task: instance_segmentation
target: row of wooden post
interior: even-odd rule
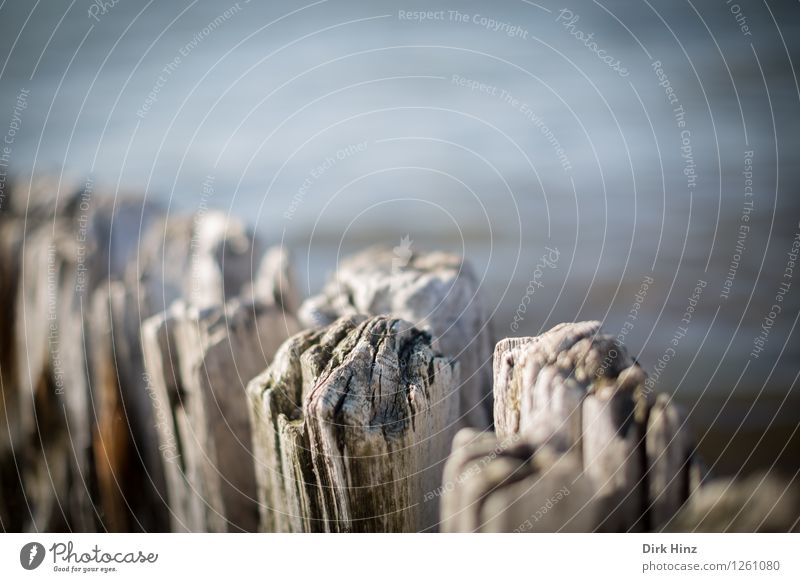
[[[213,210],[175,218],[145,198],[100,196],[89,183],[72,187],[39,178],[13,189],[0,215],[0,382],[0,521],[3,529],[14,531],[262,531],[301,532],[646,531],[664,529],[791,529],[797,499],[785,496],[761,518],[737,483],[720,494],[704,474],[684,418],[667,396],[648,393],[645,372],[597,322],[565,323],[538,337],[494,340],[490,321],[480,301],[478,281],[465,261],[451,254],[369,249],[343,261],[320,293],[300,302],[285,252],[268,248],[244,224]],[[740,511],[714,512],[722,496]]]

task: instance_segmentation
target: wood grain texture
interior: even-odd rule
[[[300,310],[300,321],[307,327],[327,325],[339,317],[353,314],[386,315],[410,321],[433,336],[442,353],[460,363],[462,383],[459,389],[461,408],[459,424],[483,429],[491,426],[491,371],[490,366],[492,338],[487,316],[480,302],[479,283],[469,264],[460,257],[442,252],[418,253],[402,246],[392,250],[377,247],[368,249],[342,261],[335,275],[326,285],[321,293],[306,300]]]
[[[200,310],[180,302],[175,302],[168,312],[147,320],[143,327],[143,342],[155,422],[164,463],[173,531],[257,531],[258,520],[252,442],[246,393],[247,382],[266,367],[280,344],[299,329],[294,317],[275,306],[234,300],[223,308],[213,307]]]
[[[681,414],[664,394],[653,400],[645,388],[646,375],[616,339],[601,332],[599,322],[564,323],[535,338],[508,338],[497,343],[494,356],[495,436],[482,436],[471,443],[466,435],[457,440],[448,467],[450,480],[458,484],[444,490],[446,515],[452,531],[546,531],[550,529],[587,531],[624,531],[652,529],[671,518],[687,500],[693,462],[693,446]],[[495,447],[498,451],[490,464],[485,462],[486,447]],[[529,459],[541,458],[537,463],[521,463],[520,450],[528,451]],[[558,503],[552,502],[559,482],[564,489]],[[475,458],[481,459],[490,469],[477,470]],[[533,523],[524,513],[533,507]],[[512,521],[518,518],[528,521],[521,525]],[[471,475],[468,481],[458,475]]]
[[[597,522],[598,505],[591,480],[581,471],[581,459],[574,453],[563,454],[546,446],[536,447],[518,434],[501,441],[488,432],[480,433],[471,429],[462,429],[456,436],[453,446],[453,453],[447,461],[442,488],[442,528],[448,532],[573,532],[590,531]]]
[[[430,336],[406,321],[381,316],[371,317],[356,315],[344,317],[323,328],[306,331],[288,340],[280,349],[269,369],[250,383],[262,531],[406,532],[436,529],[438,521],[438,502],[422,503],[426,493],[438,487],[460,407],[455,395],[459,374],[457,364],[435,353]]]

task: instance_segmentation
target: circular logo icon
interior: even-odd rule
[[[30,542],[23,546],[20,552],[20,562],[23,568],[27,570],[33,570],[40,566],[45,557],[45,549],[43,545],[37,542]]]

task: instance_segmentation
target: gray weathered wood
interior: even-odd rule
[[[369,318],[357,315],[341,318],[325,328],[306,331],[288,340],[281,348],[270,368],[250,383],[249,392],[251,397],[262,531],[339,531],[392,532],[435,530],[438,520],[438,503],[421,503],[426,493],[438,487],[459,409],[454,393],[459,375],[457,364],[435,353],[430,336],[406,321],[380,316]]]
[[[136,291],[120,281],[109,280],[94,292],[91,308],[89,347],[92,358],[91,373],[94,415],[96,424],[93,445],[96,475],[104,526],[112,531],[163,531],[169,528],[164,500],[166,493],[162,464],[157,448],[158,442],[156,429],[150,412],[151,400],[145,388],[146,378],[140,342],[140,311],[136,303]]]
[[[21,421],[20,414],[22,410],[21,393],[16,387],[16,359],[14,330],[16,326],[17,314],[17,283],[20,273],[20,260],[24,231],[22,222],[4,219],[0,213],[0,381],[3,397],[0,401],[0,460],[11,455],[13,450],[21,446],[21,440],[28,431]]]
[[[577,532],[591,530],[597,522],[598,505],[594,498],[594,488],[590,480],[581,470],[581,460],[574,452],[565,454],[553,450],[548,446],[534,447],[518,433],[500,442],[490,433],[481,433],[468,429],[462,429],[454,441],[452,454],[447,462],[442,487],[442,529],[451,532],[549,532],[556,531]]]
[[[538,520],[527,529],[539,531],[563,522],[559,529],[618,531],[650,529],[672,517],[688,498],[693,448],[680,414],[665,396],[658,397],[653,406],[644,387],[646,376],[619,342],[601,332],[599,322],[564,323],[535,338],[511,338],[498,342],[494,356],[496,445],[506,452],[501,456],[509,468],[508,457],[514,457],[514,448],[505,446],[513,439],[537,454],[543,449],[552,469],[544,469],[543,492],[552,491],[561,478],[567,491],[577,481],[583,483],[580,495],[571,498],[560,509],[572,511],[572,502],[581,501],[580,518],[553,512],[547,520]],[[448,513],[466,513],[469,517],[454,521],[453,530],[526,529],[509,523],[508,516],[518,516],[522,507],[540,507],[544,495],[526,482],[509,478],[497,482],[495,473],[480,470],[470,478],[476,492],[470,497],[469,488],[457,487],[448,504]],[[484,437],[481,445],[467,445],[467,452],[453,452],[453,471],[469,471],[462,460],[482,455],[490,437]],[[467,506],[482,495],[481,491],[491,492],[492,505],[482,504],[480,512]]]
[[[249,292],[245,291],[241,294],[248,298],[252,296],[252,300],[277,305],[286,312],[296,314],[300,307],[300,295],[288,252],[283,247],[275,246],[267,249],[260,261]]]
[[[153,408],[164,463],[173,531],[257,531],[258,519],[254,467],[246,388],[248,381],[266,367],[280,344],[299,329],[293,317],[276,306],[232,300],[223,308],[212,307],[200,310],[177,301],[166,314],[160,314],[144,322],[142,334]]]
[[[265,251],[263,243],[240,221],[220,211],[207,210],[187,216],[166,217],[143,234],[138,260],[129,264],[126,275],[127,284],[139,287],[141,299],[148,307],[148,315],[166,310],[175,300],[182,300],[199,308],[218,306],[238,297],[251,288],[255,273],[254,264],[258,265]],[[263,299],[257,296],[252,299]]]
[[[657,529],[670,520],[684,504],[691,493],[690,484],[690,472],[693,466],[693,442],[682,411],[672,403],[667,395],[659,394],[649,412],[646,436],[646,454],[649,465],[647,473],[648,497],[651,528]]]
[[[267,248],[244,223],[207,208],[191,216],[166,217],[160,208],[140,197],[98,195],[91,181],[78,185],[46,177],[27,184],[13,183],[0,200],[0,527],[11,530],[344,531],[602,531],[654,530],[695,531],[785,531],[798,528],[798,495],[793,486],[771,475],[729,481],[709,479],[703,472],[680,410],[664,395],[651,399],[644,387],[644,373],[615,339],[601,333],[599,322],[563,324],[538,337],[503,339],[494,350],[494,433],[464,430],[451,440],[455,426],[491,427],[490,334],[478,296],[479,282],[464,260],[449,254],[369,249],[343,262],[334,278],[301,308],[286,252]],[[299,308],[308,330],[302,333],[294,315]]]
[[[16,513],[0,510],[0,518],[14,529],[156,531],[169,527],[163,466],[140,345],[140,323],[179,298],[201,307],[217,305],[252,288],[253,264],[265,263],[263,244],[241,223],[213,210],[167,220],[158,206],[134,196],[109,196],[94,191],[93,183],[60,188],[57,180],[38,180],[29,187],[16,188],[0,215],[0,255],[14,258],[0,267],[13,283],[3,282],[0,297],[9,300],[0,317],[10,328],[0,339],[0,347],[6,346],[0,360],[4,397],[11,421],[0,436],[0,487],[17,480],[28,495],[24,498],[4,493]],[[297,306],[291,285],[270,283],[270,276],[291,279],[286,257],[277,250],[260,276],[259,297],[273,304]],[[237,431],[248,417],[243,395],[238,404]],[[224,407],[235,399],[224,397],[220,406],[233,419],[234,413]],[[264,359],[247,372],[252,376],[266,366]],[[230,467],[231,483],[237,484],[236,467]]]
[[[64,439],[64,422],[56,413],[52,376],[43,373],[49,360],[46,340],[49,324],[39,318],[46,312],[42,303],[37,314],[33,308],[20,312],[23,272],[29,282],[35,275],[46,276],[47,243],[41,234],[29,253],[23,252],[29,245],[31,236],[45,224],[50,225],[50,236],[63,231],[61,217],[71,217],[81,190],[72,183],[63,183],[60,191],[56,179],[36,177],[27,184],[11,179],[6,183],[0,202],[0,379],[3,399],[0,403],[0,497],[0,520],[7,531],[30,530],[37,526],[60,528],[76,508],[64,498],[64,508],[59,508],[49,477],[59,485],[66,485],[70,479]],[[30,354],[34,369],[29,375],[23,366],[26,356],[20,330],[27,314],[44,326],[30,330],[34,348]],[[44,284],[39,284],[32,296],[46,300]],[[50,475],[47,474],[45,456],[53,457]],[[36,256],[41,262],[35,265],[29,256]],[[23,260],[26,253],[29,257],[26,266]]]
[[[90,532],[95,526],[95,514],[90,493],[91,480],[90,469],[92,429],[90,403],[90,387],[87,375],[88,357],[84,350],[85,331],[79,282],[78,243],[71,218],[64,216],[48,226],[43,225],[27,232],[21,266],[22,273],[17,301],[18,324],[15,331],[17,363],[16,385],[27,405],[23,415],[33,419],[33,426],[27,421],[22,421],[24,426],[42,441],[53,438],[61,442],[47,445],[43,442],[29,450],[24,466],[23,483],[42,497],[30,496],[34,521],[25,527],[36,528],[66,521],[73,530]],[[54,472],[65,480],[33,487],[30,481],[46,477],[50,458],[44,452],[50,450],[67,458],[67,470]]]
[[[141,344],[141,323],[176,300],[184,300],[193,306],[219,305],[227,298],[242,293],[251,283],[250,259],[259,259],[264,247],[241,222],[214,211],[203,211],[190,216],[167,218],[156,212],[144,217],[131,213],[137,225],[118,220],[113,224],[116,236],[136,243],[136,258],[122,257],[115,261],[113,244],[106,252],[112,264],[118,265],[95,295],[93,352],[97,355],[93,366],[96,401],[103,404],[97,416],[96,464],[106,519],[112,529],[156,531],[169,528],[164,457],[158,453],[159,441],[154,418],[152,391],[148,384]],[[126,507],[128,525],[113,517],[124,515]],[[121,418],[127,426],[119,428]]]
[[[480,301],[479,283],[468,263],[460,257],[442,252],[418,253],[402,248],[392,251],[378,247],[368,249],[341,262],[337,271],[320,294],[306,300],[300,311],[301,322],[308,327],[330,324],[337,317],[358,313],[373,315],[389,315],[406,320],[431,333],[442,353],[460,362],[462,383],[459,392],[461,410],[459,425],[480,428],[491,427],[491,373],[490,364],[492,339],[487,316]]]
[[[97,326],[112,328],[110,340],[114,351],[129,355],[125,360],[115,358],[113,366],[115,374],[105,375],[108,380],[99,390],[109,394],[107,400],[121,404],[132,426],[129,442],[120,450],[141,460],[143,468],[136,473],[145,482],[123,492],[126,499],[139,497],[144,489],[149,493],[145,503],[150,519],[141,520],[138,510],[132,518],[142,530],[159,530],[169,527],[165,505],[168,496],[165,473],[172,466],[164,467],[164,456],[157,453],[160,443],[154,417],[152,390],[148,384],[141,344],[141,323],[177,301],[186,302],[187,309],[220,308],[223,302],[245,295],[252,284],[251,260],[259,261],[264,253],[264,246],[251,230],[240,221],[214,210],[204,210],[188,216],[167,217],[159,215],[140,233],[127,232],[132,240],[141,240],[136,260],[126,261],[120,279],[125,283],[109,283],[109,319],[100,317],[102,310],[97,311]],[[124,464],[117,463],[105,471],[113,475],[126,474]],[[119,414],[98,418],[99,426],[113,425]],[[191,362],[202,359],[205,347],[195,342],[197,353],[191,356]],[[290,276],[288,261],[284,258],[280,275]],[[298,302],[290,297],[294,288],[286,288],[286,302]],[[293,326],[294,318],[289,314],[283,325]],[[275,304],[278,298],[270,296],[263,299]],[[262,362],[250,374],[260,371],[266,364]],[[250,301],[261,312],[260,301]],[[220,517],[217,530],[226,526]],[[215,492],[217,486],[210,481],[208,487]],[[248,358],[249,349],[242,351],[242,358]],[[226,520],[235,519],[227,511]],[[184,360],[190,361],[188,348]],[[240,406],[241,412],[246,415],[246,407]],[[102,303],[107,299],[101,296],[98,301]]]

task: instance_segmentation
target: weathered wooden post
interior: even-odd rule
[[[652,404],[644,385],[645,374],[613,337],[601,333],[599,321],[559,325],[537,338],[511,338],[498,343],[495,352],[495,423],[498,436],[477,438],[468,433],[457,437],[444,479],[454,485],[445,490],[444,520],[451,531],[525,531],[578,530],[626,531],[655,528],[676,513],[687,498],[693,447],[681,415],[663,394]],[[485,461],[486,446],[497,447],[497,453]],[[528,459],[521,460],[519,450],[527,451]]]
[[[378,247],[365,250],[343,261],[337,271],[319,295],[307,299],[299,311],[300,320],[307,327],[326,325],[341,316],[359,313],[370,315],[388,315],[409,321],[433,336],[440,352],[460,363],[462,383],[458,390],[460,402],[459,425],[484,429],[491,426],[491,362],[492,336],[487,316],[480,302],[479,283],[468,263],[460,257],[444,252],[418,253],[405,248],[390,250]]]
[[[15,387],[22,393],[23,415],[35,418],[35,426],[26,429],[37,442],[27,451],[19,451],[25,459],[22,479],[31,509],[22,527],[57,530],[64,528],[80,531],[94,531],[104,521],[111,527],[128,525],[114,522],[115,513],[102,514],[107,505],[95,497],[98,485],[93,452],[96,436],[92,369],[98,357],[89,350],[92,343],[92,297],[104,282],[121,277],[126,264],[137,248],[136,241],[128,238],[132,223],[145,224],[157,212],[141,199],[127,197],[94,199],[92,187],[88,185],[63,194],[63,201],[56,205],[53,192],[36,192],[43,200],[28,200],[35,207],[49,201],[49,219],[26,224],[20,267],[19,290],[17,294]],[[124,432],[116,437],[125,439]]]
[[[16,184],[0,210],[0,255],[9,258],[0,268],[9,278],[0,283],[0,298],[7,300],[0,317],[7,325],[0,339],[0,369],[9,422],[0,433],[0,486],[4,492],[0,516],[13,530],[163,530],[169,527],[163,466],[141,348],[141,322],[181,298],[198,307],[217,306],[234,297],[249,296],[252,304],[297,306],[285,254],[278,250],[269,252],[242,223],[214,210],[168,220],[158,206],[133,196],[108,196],[95,191],[93,182],[59,187],[58,180],[38,179],[29,185]],[[264,358],[247,371],[242,386],[267,364]],[[244,397],[239,400],[239,423],[248,416]],[[275,337],[278,343],[297,329],[290,314],[290,331]]]
[[[152,228],[144,239],[141,260],[130,268],[126,278],[142,295],[149,318],[141,326],[147,373],[132,381],[143,397],[147,394],[148,420],[156,428],[157,448],[161,451],[159,466],[165,476],[165,498],[169,500],[170,528],[179,531],[255,530],[257,516],[245,387],[250,379],[265,368],[282,340],[299,330],[293,313],[284,308],[298,303],[286,254],[279,248],[267,250],[243,224],[217,211],[207,211],[162,222],[159,228]]]
[[[576,532],[589,531],[597,524],[598,504],[593,498],[594,488],[589,478],[583,473],[579,456],[573,452],[565,454],[554,450],[548,444],[536,448],[518,433],[499,441],[492,433],[464,429],[457,434],[453,444],[453,452],[446,465],[443,483],[440,489],[442,497],[442,530],[448,532],[540,532],[555,531]]]
[[[450,254],[370,249],[343,262],[335,278],[298,309],[306,331],[295,317],[300,303],[285,251],[266,248],[245,225],[213,210],[168,220],[158,206],[136,197],[97,197],[91,183],[59,188],[59,182],[39,179],[26,186],[13,185],[0,210],[0,524],[10,530],[341,531],[785,531],[798,529],[798,494],[773,474],[730,481],[708,479],[700,468],[684,418],[667,395],[650,395],[642,370],[615,338],[601,333],[599,322],[565,323],[536,338],[505,338],[495,347],[493,392],[488,365],[491,349],[487,318],[478,301],[478,282],[465,261]]]
[[[137,260],[127,263],[123,281],[109,281],[107,293],[98,293],[94,322],[98,330],[97,353],[102,353],[103,342],[129,358],[98,362],[110,373],[99,372],[96,384],[109,404],[98,417],[98,448],[107,462],[96,462],[101,483],[120,480],[113,476],[125,474],[129,456],[136,454],[143,464],[138,476],[145,479],[150,498],[145,503],[150,522],[141,523],[138,514],[133,516],[138,529],[165,529],[175,526],[175,517],[165,503],[177,493],[168,487],[173,463],[165,463],[169,454],[158,454],[163,443],[155,414],[167,414],[168,406],[156,411],[153,384],[166,381],[146,371],[141,342],[143,321],[176,302],[183,302],[189,321],[198,325],[180,327],[188,331],[181,336],[187,386],[205,390],[222,390],[222,386],[244,386],[251,376],[263,369],[275,348],[288,334],[278,326],[273,307],[278,301],[297,302],[282,281],[268,281],[269,275],[291,279],[285,254],[277,248],[266,253],[263,245],[244,224],[217,211],[205,210],[194,215],[168,218],[162,216],[143,233]],[[233,508],[238,503],[248,504],[228,492],[240,484],[239,472],[247,473],[252,461],[237,465],[242,456],[232,456],[231,479],[219,484],[219,475],[209,475],[206,489],[217,492],[216,501],[227,503],[214,522],[183,522],[180,527],[194,530],[247,529],[256,525],[247,521],[246,511]],[[250,439],[241,424],[247,413],[244,399],[233,396],[220,399],[217,407],[235,427],[227,427],[249,444]],[[119,431],[114,425],[121,416],[131,423],[131,442],[120,447],[119,454],[105,455],[106,446],[113,446]],[[254,284],[253,274],[268,254],[272,270],[261,276],[261,286]],[[226,366],[226,371],[245,373],[244,380],[233,375],[224,381],[208,372]],[[138,498],[141,486],[116,492],[120,502]],[[199,403],[192,419],[214,425]],[[288,313],[281,323],[292,334],[295,330],[294,317]],[[206,370],[205,381],[195,379],[200,361]],[[115,489],[106,486],[104,498],[113,498]],[[276,323],[274,332],[263,334],[264,326]],[[227,359],[221,346],[227,341],[229,352]],[[224,326],[230,326],[231,337],[225,337]],[[252,352],[260,350],[262,357],[256,358]]]
[[[147,368],[147,390],[152,402],[154,423],[158,430],[158,446],[164,462],[172,531],[257,531],[258,509],[246,388],[248,381],[267,366],[281,342],[299,329],[293,317],[274,305],[233,301],[222,308],[197,309],[176,301],[169,310],[145,321],[142,332]]]
[[[404,532],[434,530],[438,521],[438,502],[422,503],[427,493],[438,488],[460,406],[455,396],[459,376],[458,365],[434,352],[430,336],[406,321],[380,316],[369,318],[358,316],[344,317],[323,328],[306,331],[288,340],[280,349],[272,365],[249,385],[261,516],[262,531]]]

